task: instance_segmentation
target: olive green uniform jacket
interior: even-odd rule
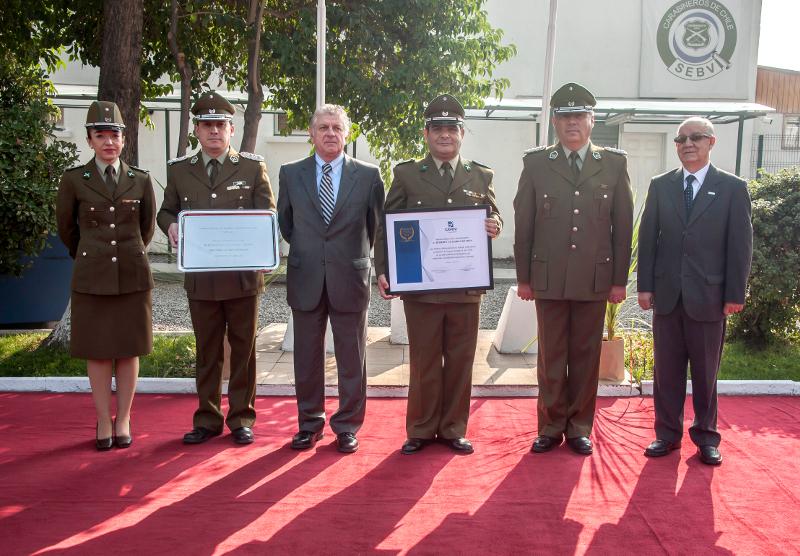
[[[153,289],[153,282],[146,253],[146,246],[153,237],[154,229],[155,201],[152,182],[148,173],[120,161],[119,179],[113,194],[104,181],[93,158],[85,164],[68,170],[63,175],[57,195],[56,216],[59,235],[75,260],[71,289],[76,292],[99,295],[116,295]]]
[[[275,202],[266,167],[260,156],[236,152],[232,147],[225,162],[220,168],[216,183],[212,186],[200,152],[169,162],[167,184],[162,205],[157,217],[159,227],[166,234],[170,225],[177,222],[178,213],[183,210],[275,209]],[[230,272],[211,272],[185,273],[184,284],[189,299],[206,300],[222,300],[255,295],[260,291],[262,282],[260,273],[253,271],[234,271]]]
[[[633,205],[626,157],[618,151],[594,146],[590,142],[579,178],[575,184],[568,161],[560,144],[532,150],[523,159],[524,166],[514,203],[515,215],[515,233],[514,252],[518,282],[530,284],[537,299],[558,299],[580,301],[598,301],[606,299],[612,285],[623,286],[627,284],[631,252]]]
[[[475,162],[460,160],[455,172],[452,183],[448,190],[444,190],[440,174],[432,157],[428,155],[425,159],[401,163],[394,168],[392,185],[385,202],[384,210],[406,209],[453,208],[486,204],[490,206],[490,216],[502,227],[502,222],[496,202],[492,180],[494,174],[492,170]],[[439,303],[448,302],[461,302],[480,303],[483,290],[475,290],[455,293],[405,294],[401,298],[421,302]],[[379,228],[375,248],[375,265],[377,274],[388,275],[386,261],[386,236],[383,221]]]

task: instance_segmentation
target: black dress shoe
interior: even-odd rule
[[[474,451],[473,447],[470,441],[463,437],[452,439],[443,439],[444,443],[457,453],[465,455],[472,454]]]
[[[114,442],[113,433],[113,422],[112,425],[112,436],[107,438],[98,438],[99,428],[99,422],[96,426],[96,439],[95,446],[98,451],[105,451],[110,450],[113,446]]]
[[[336,442],[338,451],[344,453],[352,453],[356,452],[359,446],[359,443],[356,437],[355,433],[349,432],[338,433]]]
[[[303,450],[312,448],[324,435],[321,430],[316,432],[306,431],[301,430],[297,434],[293,436],[291,443],[291,448],[297,450]]]
[[[427,439],[413,438],[408,438],[404,443],[401,449],[401,453],[406,455],[413,454],[422,450],[429,441]]]
[[[648,457],[661,457],[667,455],[673,450],[680,449],[681,445],[681,441],[672,442],[660,439],[656,439],[645,449],[644,455]]]
[[[591,455],[593,452],[593,446],[591,441],[588,437],[582,436],[580,437],[568,438],[567,441],[568,446],[576,453],[583,455]]]
[[[121,449],[125,449],[130,447],[132,443],[132,436],[130,433],[130,422],[129,424],[129,435],[126,436],[117,434],[115,432],[115,443],[117,447]],[[116,432],[116,421],[114,421],[114,429]]]
[[[554,448],[560,445],[562,441],[561,437],[556,438],[544,435],[536,436],[530,452],[539,453],[543,453],[548,452]]]
[[[243,426],[233,430],[232,433],[233,439],[236,444],[243,444],[241,445],[251,444],[254,440],[254,435],[252,429],[249,427]]]
[[[715,446],[708,445],[698,446],[698,454],[700,459],[704,464],[716,466],[722,464],[722,457],[719,449]]]
[[[203,443],[213,437],[217,436],[222,433],[219,431],[214,431],[204,427],[195,427],[193,430],[185,434],[183,438],[183,444],[198,444]]]

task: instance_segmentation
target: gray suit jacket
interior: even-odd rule
[[[315,160],[313,156],[283,165],[279,173],[278,220],[283,237],[290,245],[287,273],[287,302],[293,310],[312,311],[319,303],[325,285],[330,303],[335,310],[349,312],[366,311],[369,302],[371,266],[370,253],[382,213],[385,192],[378,168],[345,155],[338,195],[330,224],[326,227],[323,217],[316,184]]]
[[[717,169],[712,164],[694,201],[690,216],[687,222],[683,193],[683,170],[679,168],[656,177],[651,182],[639,230],[638,291],[654,293],[655,314],[667,314],[673,310],[679,298],[689,316],[697,321],[713,321],[722,319],[724,302],[744,303],[752,253],[751,204],[745,181],[736,176]]]

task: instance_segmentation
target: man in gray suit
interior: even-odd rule
[[[712,124],[708,119],[693,117],[682,123],[674,140],[682,167],[654,178],[651,183],[639,231],[638,300],[642,310],[654,309],[653,325],[655,366],[654,395],[656,440],[647,447],[645,454],[650,457],[664,456],[681,445],[687,364],[691,365],[692,395],[695,417],[689,433],[702,462],[711,465],[720,465],[722,458],[719,450],[720,436],[717,430],[717,396],[716,383],[725,332],[726,317],[743,309],[752,253],[751,204],[745,181],[710,164],[710,152],[716,141]]]
[[[377,167],[351,158],[344,154],[345,142],[350,130],[350,120],[342,107],[328,104],[318,108],[312,118],[309,131],[315,150],[315,155],[281,166],[279,175],[278,220],[283,237],[290,245],[287,273],[287,299],[293,313],[295,386],[297,395],[299,431],[292,439],[291,448],[301,450],[313,447],[322,436],[325,422],[324,394],[325,382],[325,333],[327,319],[331,322],[338,373],[339,409],[330,419],[339,452],[352,453],[358,449],[356,434],[364,420],[366,401],[366,364],[365,360],[367,311],[370,295],[371,260],[370,256],[384,201],[384,186]]]

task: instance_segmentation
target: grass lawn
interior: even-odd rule
[[[0,377],[78,376],[86,376],[86,364],[84,360],[71,358],[66,351],[46,348],[37,349],[40,343],[47,335],[46,333],[25,333],[0,336]],[[153,353],[140,359],[140,377],[194,377],[195,348],[193,335],[154,335],[154,346]]]
[[[800,342],[784,346],[774,346],[762,351],[747,348],[744,343],[727,341],[724,347],[719,377],[722,380],[789,380],[800,381]],[[652,335],[648,332],[637,331],[623,334],[626,344],[626,367],[633,368],[634,380],[653,380],[653,372]]]

